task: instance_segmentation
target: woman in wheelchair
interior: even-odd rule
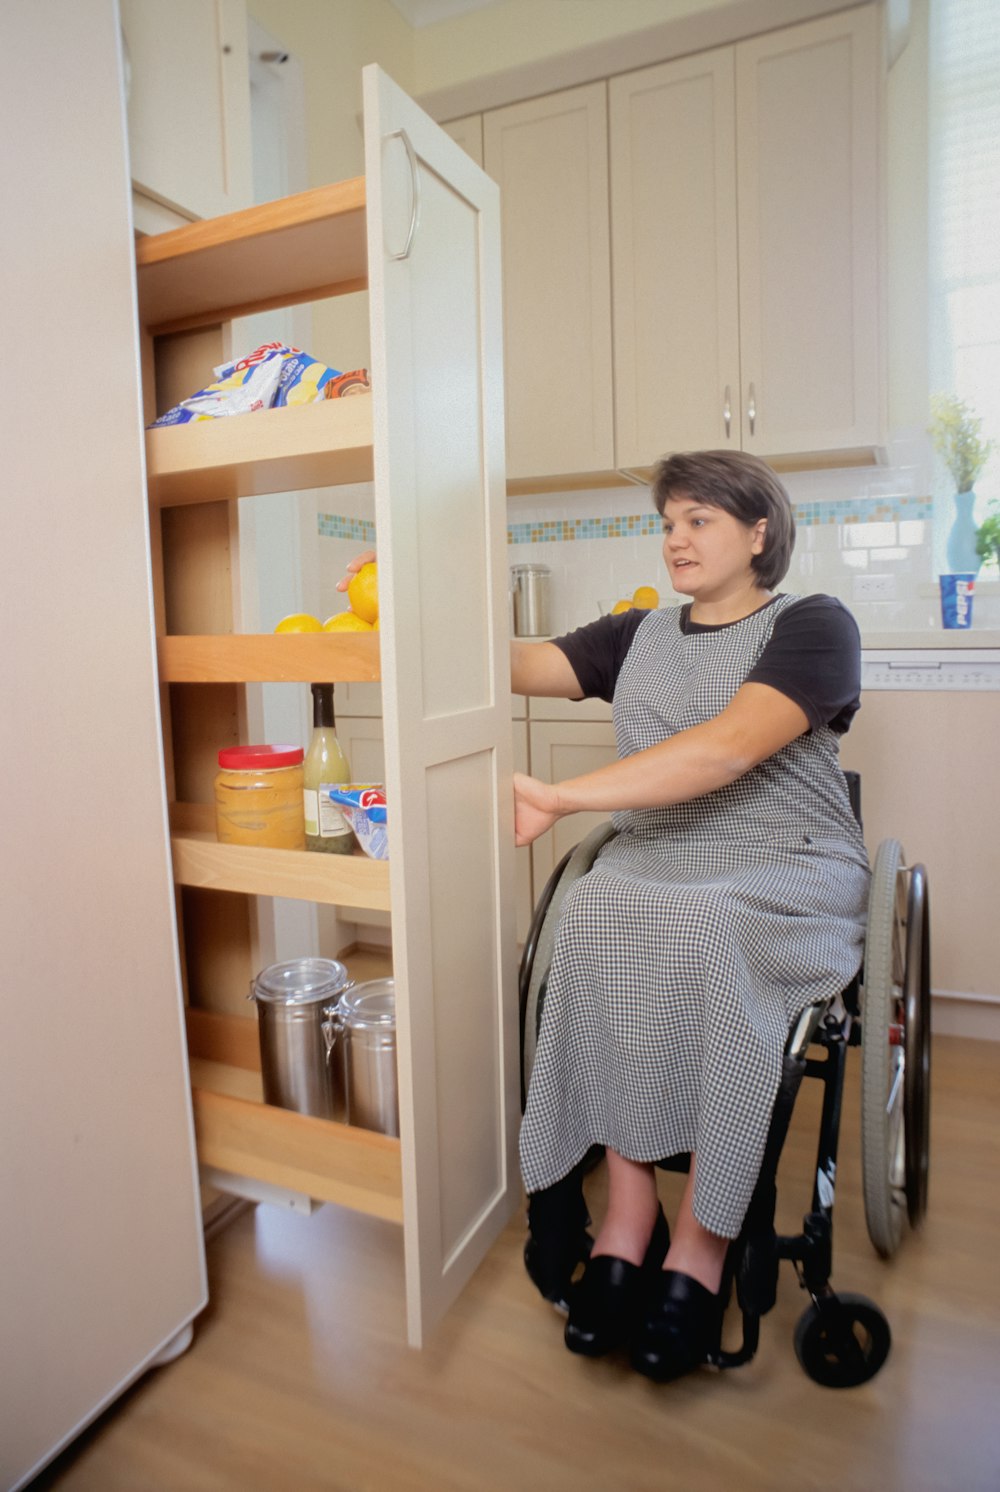
[[[788,494],[769,468],[748,454],[709,451],[661,461],[651,490],[663,521],[663,554],[672,587],[686,602],[673,608],[608,616],[553,641],[512,646],[512,689],[519,694],[611,700],[619,755],[615,764],[553,785],[519,774],[514,781],[517,844],[529,844],[565,814],[597,810],[610,814],[616,833],[565,896],[559,918],[521,1135],[521,1165],[529,1199],[527,1268],[544,1296],[567,1306],[566,1347],[592,1357],[625,1346],[636,1369],[662,1382],[694,1369],[719,1345],[727,1248],[739,1232],[760,1168],[788,1032],[806,1006],[841,992],[859,969],[863,945],[870,867],[838,760],[838,744],[860,702],[860,639],[855,621],[839,600],[777,593],[795,541]],[[581,1176],[594,1146],[606,1148],[608,1208],[590,1247]],[[672,1234],[658,1202],[654,1164],[689,1153],[690,1169]]]

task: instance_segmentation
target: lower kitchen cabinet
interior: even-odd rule
[[[536,702],[532,702],[529,735],[532,775],[550,782],[563,780],[596,770],[615,760],[617,756],[613,726],[609,720],[540,720],[533,718]],[[592,828],[610,818],[607,812],[573,814],[561,819],[532,845],[532,877],[534,899],[539,898],[550,875],[565,853],[581,841]],[[543,707],[550,710],[554,702],[546,700]]]

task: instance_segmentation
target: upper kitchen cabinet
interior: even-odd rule
[[[883,433],[880,294],[878,16],[873,4],[612,80],[610,87],[617,447],[618,467],[646,467],[665,451],[703,447],[743,449],[764,457],[858,459],[878,446]]]
[[[499,184],[501,194],[508,479],[533,478],[612,469],[614,465],[611,380],[611,325],[606,87],[603,81],[485,113],[483,122],[484,170]]]
[[[445,123],[441,126],[466,152],[479,166],[483,167],[483,116],[478,113]]]
[[[127,70],[129,135],[132,182],[137,193],[166,205],[187,218],[208,218],[251,205],[253,198],[247,14],[244,0],[173,0],[169,6],[153,4],[148,0],[121,0],[121,18]]]
[[[734,51],[731,46],[610,80],[614,254],[615,404],[618,464],[625,466],[646,466],[667,450],[716,448],[740,444],[740,365],[736,193]]]

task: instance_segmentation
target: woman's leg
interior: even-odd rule
[[[609,1191],[607,1212],[595,1239],[591,1257],[606,1255],[621,1259],[636,1265],[641,1264],[648,1248],[658,1214],[658,1201],[653,1164],[636,1162],[623,1157],[609,1148],[606,1152],[609,1183]]]
[[[696,1158],[692,1154],[689,1172],[673,1231],[670,1246],[663,1268],[682,1273],[697,1281],[714,1294],[719,1291],[726,1255],[731,1240],[709,1232],[697,1221],[691,1208],[695,1181]]]
[[[669,1230],[659,1206],[653,1167],[649,1164],[636,1163],[608,1149],[609,1194],[607,1211],[582,1277],[570,1295],[565,1341],[570,1351],[596,1357],[625,1344],[642,1312],[650,1283],[659,1277],[661,1264],[669,1243]]]

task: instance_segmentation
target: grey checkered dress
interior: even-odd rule
[[[571,886],[562,908],[521,1137],[522,1173],[529,1193],[556,1183],[598,1142],[635,1161],[653,1161],[691,1150],[698,1156],[693,1212],[703,1227],[728,1238],[737,1235],[759,1170],[788,1031],[806,1005],[845,988],[860,964],[869,873],[867,859],[838,762],[837,735],[826,726],[811,730],[730,785],[683,804],[613,814],[618,834],[602,851],[592,871]],[[685,634],[678,609],[654,612],[640,625],[621,669],[613,697],[618,754],[626,756],[718,714],[732,698],[765,647],[779,613],[798,598],[780,595],[771,605],[729,626]]]

